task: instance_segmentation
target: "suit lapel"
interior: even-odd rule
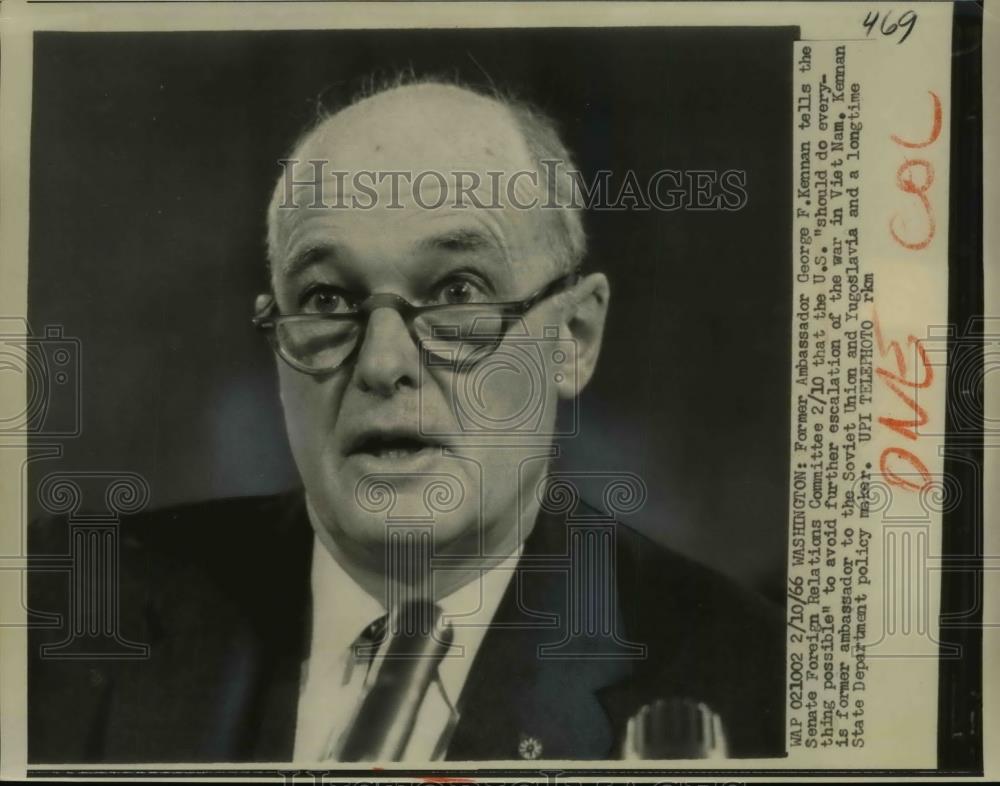
[[[300,492],[294,499],[281,523],[283,542],[279,547],[283,552],[270,559],[276,581],[263,581],[264,590],[256,605],[255,627],[262,654],[262,673],[259,681],[257,705],[253,713],[256,725],[251,758],[260,761],[291,761],[293,757],[302,664],[310,643],[312,607],[310,581],[313,544],[313,532],[305,509],[304,498]]]
[[[526,544],[515,574],[471,668],[458,706],[461,716],[445,756],[450,760],[519,759],[591,759],[607,757],[614,749],[621,732],[600,701],[601,690],[632,677],[636,653],[623,646],[621,640],[608,636],[570,637],[570,585],[575,580],[579,592],[579,575],[570,572],[570,531],[562,518],[542,513]],[[611,612],[611,619],[622,620],[615,593],[597,591],[591,599],[595,612]]]
[[[156,589],[144,602],[144,640],[150,643],[150,659],[119,663],[114,671],[105,739],[104,758],[110,761],[289,761],[293,751],[301,661],[308,641],[310,613],[309,585],[312,533],[299,492],[247,515],[260,518],[238,522],[246,541],[226,543],[220,553],[198,554],[203,563],[183,567],[180,577],[171,572],[146,576],[143,585]]]

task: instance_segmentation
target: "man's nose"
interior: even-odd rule
[[[355,379],[362,390],[386,397],[391,396],[402,387],[417,388],[419,372],[419,351],[400,314],[392,308],[382,307],[373,310],[369,316],[355,368]]]

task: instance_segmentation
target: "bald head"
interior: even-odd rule
[[[540,239],[559,269],[569,269],[580,263],[586,249],[579,209],[571,206],[574,191],[570,174],[575,168],[551,121],[525,104],[451,84],[427,81],[392,87],[367,96],[322,119],[299,140],[274,191],[268,215],[268,255],[272,270],[286,261],[292,225],[291,211],[306,205],[323,205],[402,208],[415,201],[419,207],[441,207],[460,198],[463,208],[496,208],[534,211]]]
[[[358,102],[331,116],[304,138],[296,157],[302,160],[327,156],[335,168],[353,171],[367,168],[383,172],[411,168],[417,171],[445,166],[454,169],[493,168],[514,171],[532,166],[526,143],[507,107],[494,100],[455,86],[433,83],[423,83],[391,89]]]

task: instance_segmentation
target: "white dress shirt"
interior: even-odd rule
[[[366,663],[355,660],[352,646],[367,626],[385,614],[386,610],[343,569],[318,538],[314,537],[311,577],[312,603],[312,635],[307,658],[303,664],[294,748],[294,762],[319,762],[344,733],[362,696],[369,671]],[[418,712],[414,730],[404,755],[406,761],[430,761],[443,752],[437,749],[452,721],[452,709],[457,703],[472,663],[512,576],[520,554],[520,548],[504,561],[439,601],[446,622],[452,623],[453,643],[439,665],[440,683],[431,686]]]

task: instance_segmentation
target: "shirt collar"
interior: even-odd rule
[[[355,581],[329,552],[315,534],[311,572],[312,604],[312,631],[309,660],[319,659],[340,660],[364,629],[373,621],[385,613],[384,608]]]
[[[359,585],[331,554],[315,534],[311,572],[312,604],[312,638],[309,653],[309,668],[319,665],[313,661],[342,661],[348,649],[367,626],[385,613],[385,608]],[[519,545],[515,551],[495,567],[483,570],[480,576],[438,601],[445,618],[453,627],[453,644],[438,668],[445,694],[453,704],[457,701],[474,658],[512,578],[523,547]]]

